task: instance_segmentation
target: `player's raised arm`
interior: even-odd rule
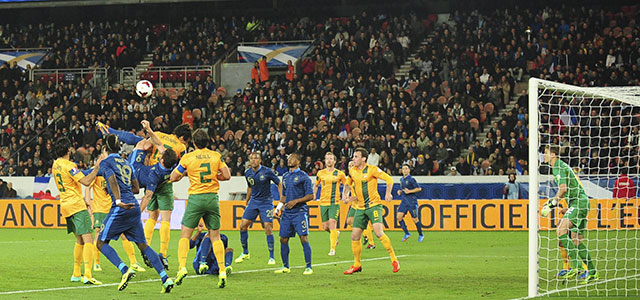
[[[141,126],[142,124],[144,130],[148,133],[151,141],[161,154],[162,153],[167,149],[164,146],[164,145],[160,139],[155,133],[150,126],[150,122],[146,120],[141,120]]]

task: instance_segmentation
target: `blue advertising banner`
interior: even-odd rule
[[[311,45],[309,44],[279,44],[275,45],[262,45],[238,46],[238,62],[253,63],[257,61],[265,55],[267,58],[267,65],[270,67],[282,67],[287,66],[287,63],[290,59],[294,64],[304,54]]]
[[[41,61],[47,53],[46,51],[5,51],[0,53],[0,64],[15,62],[17,63],[18,67],[22,69],[26,69],[27,65],[31,65],[31,69],[39,65]]]

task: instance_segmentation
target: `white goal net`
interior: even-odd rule
[[[591,88],[579,87],[531,78],[529,82],[529,169],[530,201],[529,216],[529,296],[554,296],[591,297],[640,296],[640,201],[636,198],[640,169],[639,163],[640,135],[640,87],[613,87]],[[549,199],[555,199],[559,192],[562,199],[545,217],[541,212]],[[558,235],[558,226],[571,220],[572,227],[566,236]]]

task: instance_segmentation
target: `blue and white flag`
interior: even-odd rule
[[[280,67],[287,66],[287,63],[290,59],[294,65],[296,61],[304,55],[311,45],[309,44],[278,44],[276,45],[260,45],[238,46],[238,62],[243,62],[254,63],[264,56],[267,56],[267,65],[270,67]]]

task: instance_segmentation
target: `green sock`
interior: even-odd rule
[[[592,275],[596,273],[595,265],[594,264],[591,258],[590,253],[584,243],[580,243],[577,247],[578,251],[578,255],[579,255],[583,262],[585,262],[589,271],[589,274]]]
[[[565,234],[561,236],[560,235],[559,239],[567,251],[568,254],[570,258],[572,269],[577,270],[579,269],[580,263],[580,259],[577,246],[574,244],[568,234]]]

